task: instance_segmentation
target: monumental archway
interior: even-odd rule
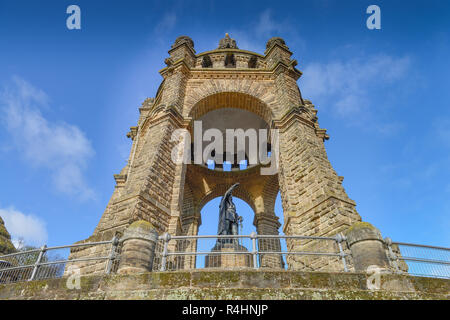
[[[137,125],[132,127],[128,135],[133,141],[128,162],[119,174],[114,175],[116,182],[115,190],[93,235],[97,239],[109,239],[116,233],[120,233],[135,220],[144,220],[150,222],[160,234],[167,232],[173,235],[196,235],[200,222],[200,209],[208,200],[221,195],[228,187],[237,182],[241,184],[235,194],[248,203],[255,212],[254,224],[260,234],[278,234],[280,225],[274,213],[274,205],[277,193],[281,192],[284,220],[283,231],[287,235],[331,236],[343,231],[361,219],[355,208],[355,202],[349,199],[342,185],[343,178],[337,175],[327,157],[324,142],[328,137],[326,130],[319,127],[316,107],[309,101],[303,99],[297,81],[302,74],[296,67],[297,61],[290,58],[292,54],[282,38],[273,38],[268,41],[264,55],[239,49],[234,40],[227,35],[217,49],[196,54],[193,41],[187,36],[178,37],[169,51],[169,56],[165,61],[167,66],[159,72],[164,78],[154,98],[146,99],[139,109],[140,115]],[[211,170],[204,164],[175,163],[171,160],[172,152],[181,142],[173,138],[174,132],[180,129],[193,133],[195,120],[207,119],[211,128],[214,124],[214,117],[207,116],[222,109],[227,109],[250,113],[256,117],[249,120],[249,126],[264,127],[278,134],[278,144],[272,146],[272,155],[279,165],[271,175],[261,175],[262,164],[251,166],[246,170]],[[302,250],[303,243],[288,242],[288,250]],[[294,257],[288,263],[292,269],[299,263]],[[240,117],[235,117],[235,122],[241,121]],[[222,120],[216,114],[217,122]]]
[[[188,203],[182,213],[182,221],[186,221],[184,230],[196,231],[198,227],[189,227],[189,223],[199,223],[190,217],[195,216],[199,217],[199,213],[204,204],[212,199],[223,195],[233,183],[240,182],[240,187],[235,190],[234,194],[246,202],[255,211],[255,218],[253,222],[259,234],[278,234],[279,223],[274,211],[274,202],[279,189],[277,174],[271,175],[260,175],[260,165],[251,165],[244,170],[234,167],[229,171],[225,171],[221,168],[212,170],[203,165],[187,165],[185,181],[185,192],[184,203]],[[211,93],[212,89],[207,89],[205,97],[198,101],[189,109],[189,118],[191,122],[189,126],[192,138],[194,135],[192,122],[201,120],[204,131],[214,126],[223,133],[225,146],[226,142],[224,129],[266,129],[270,138],[270,124],[273,120],[272,110],[261,100],[257,98],[258,94],[252,95],[250,89],[241,89],[246,92],[230,91]],[[245,149],[247,155],[249,150]]]

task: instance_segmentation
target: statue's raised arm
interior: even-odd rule
[[[227,200],[229,196],[230,195],[231,195],[233,190],[238,186],[239,186],[239,183],[236,183],[230,187],[226,192],[222,198],[219,208],[221,208],[225,205],[224,204]]]
[[[235,207],[232,201],[232,192],[240,183],[236,183],[229,188],[224,195],[221,200],[219,207],[219,216],[218,231],[218,235],[228,235],[232,234],[233,224],[237,223],[236,222],[236,214]]]

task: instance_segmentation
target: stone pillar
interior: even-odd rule
[[[258,245],[260,253],[260,267],[264,268],[271,268],[284,269],[284,263],[281,254],[262,254],[262,252],[267,251],[281,251],[281,244],[280,239],[274,238],[269,238],[267,239],[258,239]],[[254,222],[252,223],[256,226],[258,235],[279,235],[278,230],[281,225],[278,221],[279,217],[276,217],[274,213],[268,214],[260,213],[255,215]]]
[[[126,229],[122,238],[123,243],[120,262],[118,272],[120,274],[139,273],[152,271],[153,260],[155,255],[155,249],[158,238],[158,234],[152,224],[146,221],[141,220],[133,223]]]
[[[160,72],[164,79],[163,87],[161,93],[161,100],[168,106],[174,106],[178,112],[182,113],[183,102],[185,95],[185,90],[190,73],[190,69],[195,67],[196,57],[193,40],[186,36],[181,36],[177,38],[169,51],[170,57],[165,60],[167,67],[161,70]]]
[[[356,272],[366,272],[369,266],[376,266],[383,269],[389,267],[389,263],[384,246],[384,243],[380,231],[369,223],[365,222],[356,222],[346,232],[347,242],[350,248],[352,255],[354,267]]]
[[[198,228],[201,223],[201,216],[199,211],[195,211],[193,210],[191,215],[184,215],[182,221],[183,227],[183,231],[182,235],[194,236],[198,235]],[[187,255],[181,257],[184,259],[183,268],[186,269],[196,269],[196,255]],[[184,246],[181,248],[179,248],[180,251],[197,252],[197,240],[191,239],[189,240],[184,240]]]

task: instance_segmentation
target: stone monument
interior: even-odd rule
[[[356,203],[348,197],[342,185],[343,177],[337,174],[328,159],[324,143],[329,137],[318,121],[317,110],[311,101],[304,99],[297,83],[302,74],[285,41],[278,37],[268,39],[264,54],[244,50],[227,34],[216,49],[200,53],[195,52],[193,40],[187,36],[178,37],[168,51],[169,57],[165,59],[167,66],[159,71],[163,79],[154,97],[145,100],[139,110],[140,114],[137,124],[133,125],[127,135],[132,141],[128,162],[114,177],[116,184],[112,195],[100,220],[91,237],[80,242],[96,240],[109,240],[115,235],[122,235],[125,229],[136,221],[148,221],[160,235],[167,232],[172,235],[196,236],[202,221],[200,211],[207,202],[224,194],[232,183],[240,183],[233,193],[248,204],[254,212],[253,222],[259,235],[278,235],[281,227],[285,235],[332,236],[344,232],[361,218],[356,209]],[[202,121],[203,129],[216,128],[224,132],[226,128],[250,128],[268,130],[268,134],[279,131],[278,150],[269,142],[267,146],[277,164],[276,172],[263,176],[260,169],[267,165],[259,163],[241,170],[235,162],[228,171],[218,162],[212,170],[204,163],[173,163],[170,156],[176,146],[190,147],[192,141],[178,141],[171,138],[176,130],[185,129],[194,137],[195,121]],[[289,256],[286,262],[289,270],[322,270],[322,263],[307,264],[300,256]],[[312,244],[287,239],[287,251],[303,251],[311,249]],[[279,258],[261,254],[261,265],[279,269],[282,265]],[[284,216],[284,225],[280,224],[274,210],[275,200],[280,191]],[[268,251],[280,251],[280,242],[259,240],[260,247]],[[195,268],[195,259],[186,258],[182,268],[189,269]],[[184,250],[189,251],[196,250],[196,242],[192,241]],[[74,257],[85,256],[91,254],[80,249]]]

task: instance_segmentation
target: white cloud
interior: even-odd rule
[[[164,33],[169,31],[175,27],[177,19],[175,12],[171,12],[165,14],[156,26],[155,28],[155,32],[158,33]]]
[[[370,95],[370,90],[376,90],[380,88],[389,88],[388,86],[401,79],[405,76],[410,66],[410,59],[407,57],[397,58],[386,55],[373,55],[365,59],[357,58],[346,61],[335,61],[327,63],[312,63],[306,66],[303,70],[304,74],[301,81],[300,86],[304,97],[331,107],[341,116],[354,116],[355,114],[368,109],[371,100]]]
[[[5,223],[5,227],[11,235],[14,244],[17,245],[19,239],[23,239],[26,245],[40,246],[46,243],[48,238],[45,222],[39,218],[33,215],[29,214],[25,214],[21,212],[16,210],[12,207],[4,209],[0,208],[0,215],[3,219]]]
[[[265,51],[265,45],[268,40],[273,37],[278,36],[283,38],[290,35],[290,42],[288,41],[287,45],[299,44],[302,45],[302,41],[298,33],[298,26],[294,25],[290,21],[282,19],[281,17],[273,18],[273,14],[271,9],[265,9],[257,15],[257,19],[251,21],[246,25],[237,29],[233,28],[224,31],[229,33],[231,38],[235,39],[239,48],[242,49],[261,53]]]
[[[93,198],[94,193],[87,185],[82,172],[86,165],[86,161],[94,154],[91,144],[82,131],[76,126],[62,122],[58,123],[47,120],[42,114],[40,109],[48,107],[49,100],[46,94],[19,77],[14,77],[12,86],[5,88],[0,94],[0,108],[1,116],[6,128],[11,135],[11,140],[29,164],[38,168],[46,168],[50,170],[53,183],[58,191],[69,194],[78,196],[83,199]]]
[[[258,21],[255,28],[256,32],[261,36],[270,37],[272,37],[274,33],[281,33],[287,28],[284,28],[282,23],[278,22],[275,21],[272,16],[272,12],[271,9],[267,9],[262,12],[261,13],[258,18]]]
[[[405,129],[405,125],[406,124],[395,121],[392,122],[374,123],[371,124],[369,129],[373,129],[374,130],[378,133],[383,136],[390,136],[399,132]]]

